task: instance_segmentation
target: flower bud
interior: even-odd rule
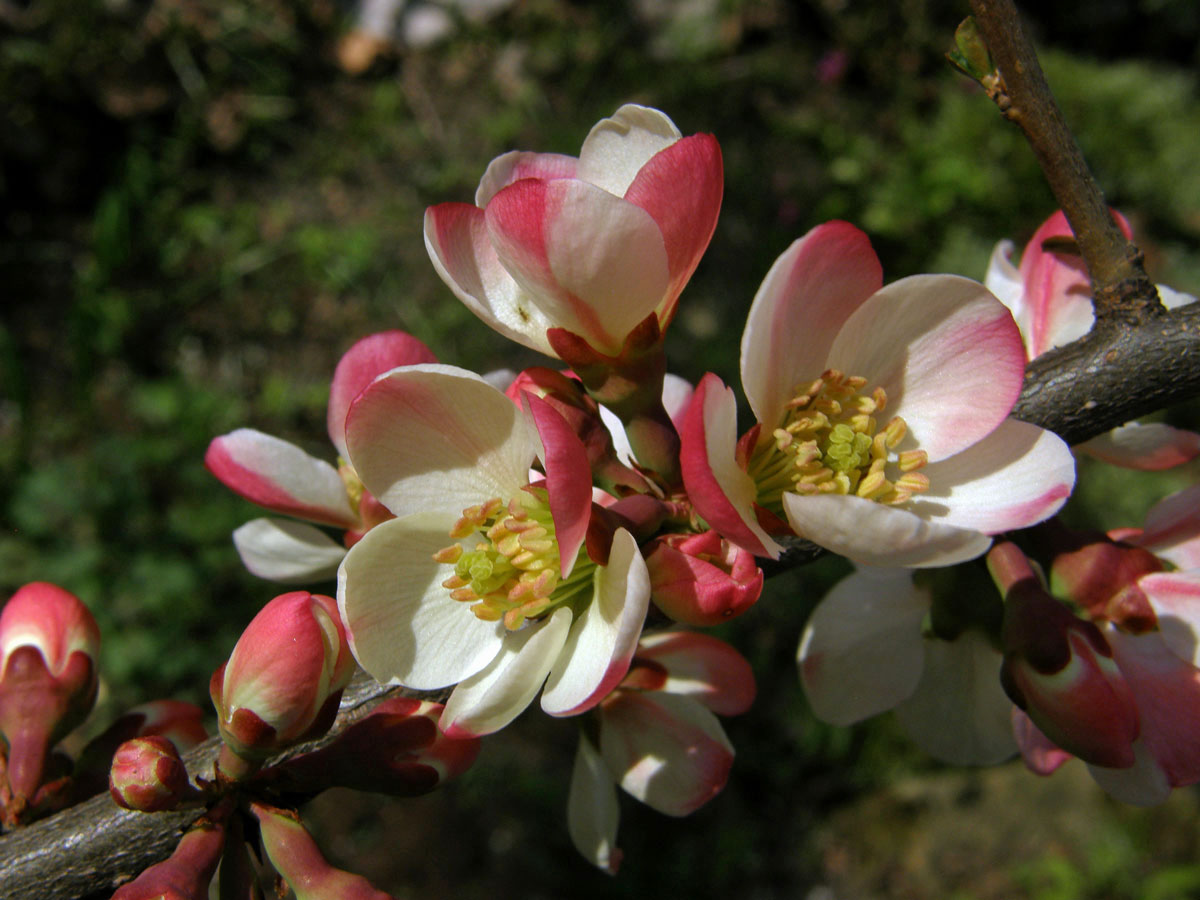
[[[264,607],[245,629],[228,661],[214,673],[209,688],[218,716],[219,731],[228,748],[245,761],[259,761],[287,746],[323,733],[332,723],[342,691],[352,675],[355,665],[335,602],[331,597],[299,591],[277,596]]]
[[[170,857],[146,869],[133,881],[121,886],[112,896],[112,900],[207,900],[211,881],[226,842],[225,821],[228,817],[230,805],[216,807],[209,815],[198,820],[184,835]]]
[[[146,812],[156,812],[175,809],[188,791],[189,786],[187,770],[174,744],[163,736],[148,736],[131,739],[120,745],[113,757],[109,786],[110,793],[115,803],[122,808]]]
[[[756,602],[762,590],[764,576],[752,554],[733,545],[711,530],[700,534],[671,534],[655,539],[646,559],[651,581],[651,600],[665,613],[678,622],[695,626],[713,626],[741,614]]]
[[[1157,622],[1152,607],[1137,583],[1143,575],[1162,571],[1164,567],[1161,561],[1146,549],[1115,542],[1102,537],[1069,552],[1061,552],[1055,556],[1051,569],[1051,584],[1056,594],[1065,597],[1087,610],[1091,615],[1104,618],[1136,633],[1155,629]]]
[[[329,746],[292,758],[269,770],[271,778],[297,790],[321,790],[331,787],[342,787],[394,796],[414,796],[428,792],[447,780],[466,771],[477,757],[481,743],[478,738],[448,738],[437,725],[443,709],[442,704],[403,697],[392,697],[380,704],[365,718],[346,729]]]
[[[99,793],[107,787],[114,754],[120,744],[137,737],[160,735],[171,741],[180,753],[185,753],[204,741],[208,736],[203,723],[204,711],[194,704],[177,700],[163,699],[145,703],[131,708],[119,716],[101,733],[88,742],[78,756],[73,777],[73,795],[77,802]]]
[[[1112,768],[1127,768],[1135,763],[1133,744],[1141,729],[1133,695],[1113,658],[1112,651],[1100,630],[1092,623],[1078,618],[1033,580],[1024,580],[1009,588],[1002,629],[1003,661],[1000,680],[1010,698],[1054,744],[1094,765]]]
[[[264,851],[280,875],[292,888],[298,900],[392,900],[391,896],[372,887],[365,878],[331,866],[295,814],[256,802],[251,804],[251,812],[258,821]]]
[[[0,733],[8,743],[8,781],[13,796],[31,800],[41,783],[48,755],[52,744],[83,721],[93,705],[97,688],[97,665],[100,637],[96,621],[81,601],[72,594],[50,583],[38,582],[25,585],[12,596],[0,615]]]

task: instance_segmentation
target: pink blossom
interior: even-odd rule
[[[749,665],[732,647],[710,636],[678,630],[643,635],[627,676],[599,707],[599,748],[581,734],[568,801],[568,830],[577,849],[596,866],[615,874],[621,858],[616,839],[619,811],[615,794],[616,785],[657,811],[672,816],[687,816],[716,796],[725,786],[735,753],[716,715],[736,715],[746,711],[754,700],[755,684]]]
[[[283,583],[301,583],[332,577],[345,554],[345,548],[309,522],[344,530],[344,545],[351,545],[368,529],[391,516],[362,485],[352,468],[346,464],[345,417],[352,400],[378,375],[397,366],[435,361],[433,353],[422,343],[404,332],[390,331],[371,335],[356,342],[341,358],[333,376],[327,416],[328,433],[341,461],[337,469],[291,443],[246,427],[213,439],[207,451],[204,464],[222,483],[250,501],[278,513],[302,520],[258,518],[234,530],[234,543],[247,569],[260,577]]]
[[[1009,240],[1000,241],[993,252],[984,283],[1011,310],[1018,325],[1030,360],[1088,334],[1094,320],[1090,281],[1084,262],[1074,245],[1074,235],[1062,210],[1054,212],[1037,230],[1022,251],[1018,269],[1010,261],[1015,246]],[[1159,470],[1180,465],[1200,454],[1200,435],[1159,423],[1131,422],[1077,446],[1080,450],[1111,464],[1143,470]],[[1166,307],[1173,308],[1194,302],[1196,298],[1159,285],[1159,298]],[[1125,217],[1114,211],[1114,216],[1127,238],[1133,233]]]
[[[756,295],[742,338],[742,384],[757,424],[738,441],[734,393],[710,373],[699,383],[681,427],[683,480],[698,514],[724,537],[755,555],[779,556],[778,536],[792,532],[834,552],[869,565],[916,567],[945,565],[979,556],[990,544],[990,535],[1035,524],[1061,508],[1074,484],[1074,463],[1064,443],[1050,432],[1008,417],[1021,389],[1025,360],[1018,330],[1006,308],[979,283],[949,275],[916,275],[883,287],[880,265],[864,233],[845,222],[832,222],[814,228],[777,259]]]
[[[376,380],[355,402],[346,422],[349,456],[367,488],[397,517],[374,528],[349,551],[339,573],[338,600],[356,658],[373,677],[422,690],[457,685],[447,701],[441,727],[452,737],[483,735],[505,726],[541,692],[541,707],[551,715],[572,715],[594,707],[615,687],[627,670],[648,606],[649,580],[633,535],[619,527],[609,545],[585,543],[592,511],[592,488],[586,450],[563,417],[539,397],[525,392],[521,408],[475,374],[449,366],[425,365],[395,370]],[[546,477],[530,479],[530,466],[540,458]]]
[[[488,325],[518,343],[555,357],[551,331],[564,330],[597,351],[612,356],[621,353],[627,336],[650,315],[664,331],[672,318],[680,293],[693,272],[714,231],[722,193],[722,162],[716,139],[706,133],[684,137],[663,112],[627,104],[592,128],[578,156],[512,151],[492,161],[482,178],[473,204],[445,203],[429,208],[425,218],[425,241],[436,270],[457,297]]]

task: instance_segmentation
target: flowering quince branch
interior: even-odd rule
[[[1075,484],[1071,444],[1136,417],[1129,392],[1112,399],[1098,387],[1153,335],[1174,351],[1195,343],[1196,304],[1168,315],[1063,126],[1009,4],[975,0],[976,19],[999,68],[967,29],[959,47],[1007,115],[1024,128],[1072,224],[1094,288],[1083,339],[1060,349],[1036,336],[1065,314],[1059,223],[1052,216],[1015,269],[999,267],[1021,295],[954,275],[917,275],[888,284],[866,234],[844,221],[817,225],[779,256],[754,297],[742,339],[741,382],[756,423],[739,436],[734,392],[711,372],[679,398],[667,373],[662,337],[714,228],[721,201],[721,154],[712,135],[683,136],[662,112],[628,104],[595,126],[577,157],[515,152],[492,161],[471,204],[446,203],[427,210],[424,239],[439,276],[477,316],[513,340],[563,361],[573,373],[523,372],[505,392],[478,374],[437,362],[427,347],[397,331],[355,343],[335,370],[327,422],[338,468],[250,428],[215,438],[204,461],[218,479],[261,507],[342,531],[342,546],[311,525],[256,519],[234,538],[248,569],[276,581],[304,581],[338,572],[337,599],[296,590],[267,603],[210,682],[221,736],[181,756],[177,733],[117,723],[92,746],[96,760],[112,759],[108,793],[0,839],[0,885],[52,899],[123,885],[116,897],[205,896],[219,858],[222,896],[253,895],[250,834],[299,897],[387,897],[357,876],[330,867],[303,826],[294,804],[332,785],[408,797],[471,766],[481,737],[508,725],[539,696],[543,711],[579,723],[580,742],[568,800],[568,834],[583,856],[610,873],[619,866],[617,787],[665,815],[687,816],[723,789],[735,754],[717,716],[743,713],[756,692],[748,663],[720,640],[684,631],[642,632],[651,609],[685,625],[713,626],[756,603],[764,578],[755,558],[793,561],[805,541],[861,564],[814,612],[797,651],[802,680],[819,716],[845,724],[891,708],[922,747],[955,763],[994,763],[1020,749],[1031,768],[1047,773],[1075,753],[1115,797],[1147,804],[1200,779],[1200,740],[1175,728],[1168,710],[1200,704],[1195,494],[1164,500],[1142,530],[1055,540],[1050,524],[1026,539],[1046,550],[1049,586],[1017,545],[1001,538],[1053,517]],[[0,803],[7,827],[77,799],[51,747],[95,695],[94,644],[84,615],[71,626],[8,630],[0,645],[0,726],[9,740]],[[954,605],[926,571],[977,559],[990,548],[987,565],[1001,596]],[[1179,353],[1137,398],[1162,403],[1199,379]],[[70,867],[41,851],[71,844]],[[438,691],[446,706],[400,693]],[[90,851],[78,854],[72,837],[87,831]],[[1084,371],[1063,362],[1100,354]],[[53,698],[43,717],[29,697]]]

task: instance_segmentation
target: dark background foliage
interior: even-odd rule
[[[421,211],[432,202],[469,199],[488,160],[513,147],[574,153],[593,122],[631,100],[663,108],[685,132],[712,131],[722,143],[727,188],[717,235],[685,294],[667,346],[674,370],[693,379],[708,369],[736,382],[737,340],[749,301],[774,257],[812,225],[845,217],[869,231],[890,279],[926,270],[982,277],[995,240],[1023,241],[1054,207],[1029,151],[978,91],[942,60],[967,4],[936,0],[846,4],[840,0],[587,3],[526,0],[427,49],[391,48],[357,76],[339,68],[335,51],[351,11],[326,0],[0,0],[0,581],[6,594],[29,580],[53,580],[82,596],[105,632],[103,714],[160,695],[206,702],[206,678],[274,588],[242,571],[228,534],[257,511],[219,486],[200,462],[210,438],[243,425],[281,436],[331,459],[323,422],[329,377],[340,354],[362,334],[398,326],[422,338],[446,361],[481,370],[536,362],[478,324],[435,277],[421,241]],[[721,895],[836,897],[1177,897],[1200,885],[1194,798],[1188,791],[1149,814],[1110,804],[1077,765],[1044,782],[1012,766],[982,773],[943,770],[910,748],[887,719],[857,730],[831,729],[814,721],[797,686],[791,657],[806,614],[845,566],[833,560],[774,579],[761,606],[725,631],[756,665],[762,696],[754,711],[728,726],[740,754],[729,791],[695,816],[677,823],[624,801],[625,872],[615,881],[593,872],[571,850],[563,820],[574,728],[533,714],[488,745],[478,768],[457,786],[411,803],[339,795],[318,800],[312,815],[332,854],[400,897]],[[1200,14],[1189,0],[1042,3],[1031,20],[1051,83],[1110,200],[1133,220],[1155,278],[1196,294],[1200,288],[1197,66]],[[1158,478],[1087,468],[1071,515],[1110,526],[1137,524],[1150,502],[1195,479],[1196,467]],[[1167,411],[1173,422],[1195,422],[1194,407]]]

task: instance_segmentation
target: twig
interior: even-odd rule
[[[1022,129],[1055,197],[1072,228],[1092,282],[1097,331],[1143,322],[1164,314],[1155,287],[1144,270],[1142,253],[1123,235],[1113,219],[1102,192],[1091,173],[1051,93],[1033,47],[1025,33],[1012,0],[970,0],[975,23],[996,66],[996,72],[981,79],[1003,114]]]

